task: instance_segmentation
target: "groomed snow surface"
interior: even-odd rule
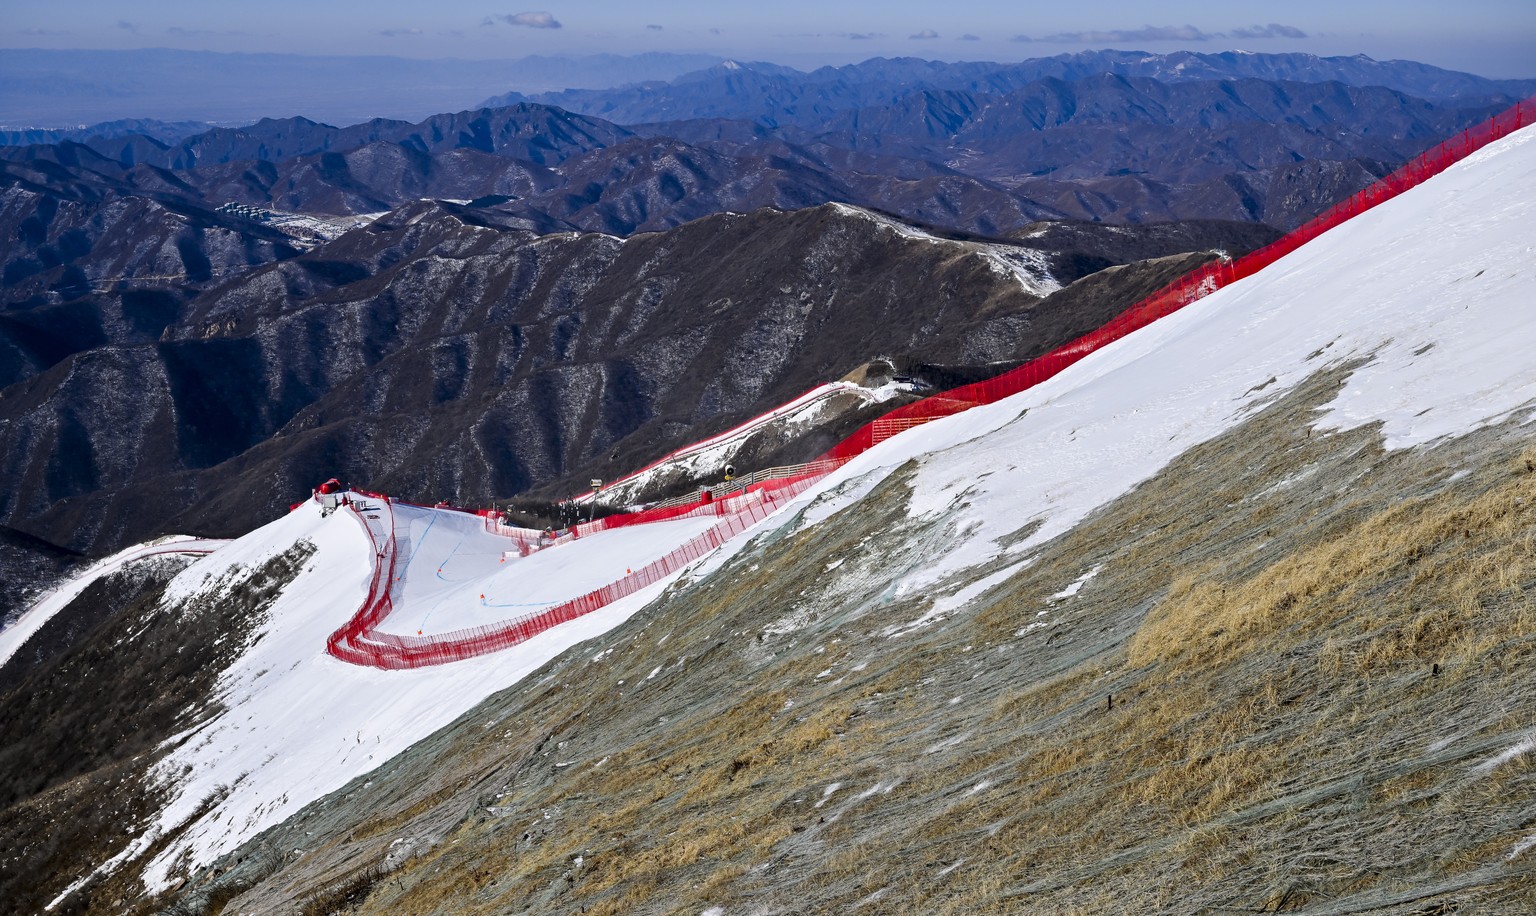
[[[892,382],[877,388],[868,388],[853,382],[835,381],[821,385],[790,401],[719,434],[691,444],[638,471],[606,484],[603,491],[605,500],[623,502],[642,490],[660,476],[701,478],[722,473],[734,454],[749,437],[768,427],[777,427],[788,433],[817,424],[834,399],[841,395],[861,397],[867,403],[883,403],[914,389],[908,384]],[[574,496],[577,502],[588,502],[593,496],[590,491]]]
[[[540,550],[527,557],[502,555],[513,546],[507,538],[486,532],[481,518],[464,513],[396,505],[394,509],[399,555],[395,596],[398,607],[380,629],[399,635],[438,635],[535,613],[614,582],[718,524],[719,517],[705,516],[615,529]]]
[[[866,452],[801,497],[808,525],[854,502],[908,459],[918,459],[912,512],[950,518],[947,549],[899,583],[900,591],[933,595],[936,612],[913,624],[942,625],[942,617],[965,612],[973,566],[1052,538],[1318,370],[1345,360],[1367,358],[1317,425],[1342,429],[1380,421],[1390,447],[1407,447],[1463,433],[1531,408],[1536,393],[1536,129],[1527,129],[1493,145],[1421,186],[1334,230],[1284,260],[1086,358],[1046,383],[1003,402],[912,429]],[[308,538],[319,550],[272,609],[261,640],[222,677],[221,698],[228,708],[172,753],[161,773],[180,784],[157,829],[176,826],[212,794],[228,794],[151,864],[149,884],[163,888],[172,861],[201,865],[393,756],[576,643],[617,626],[659,593],[661,584],[499,654],[434,668],[388,672],[346,665],[323,654],[324,639],[359,607],[370,571],[370,548],[356,520],[341,512],[324,519],[310,504],[188,568],[174,583],[178,591],[212,588],[230,564],[254,564]],[[692,528],[651,526],[605,533],[516,563],[501,563],[467,516],[412,509],[413,556],[390,632],[445,628],[511,616],[518,608],[481,608],[478,596],[510,605],[552,602],[687,538]],[[1002,549],[997,540],[1036,519],[1042,524],[1029,542]],[[690,576],[705,577],[723,561],[720,553],[693,566]],[[124,854],[148,848],[153,828]]]
[[[944,553],[898,584],[897,594],[957,595],[975,577],[956,574],[1005,554],[1024,554],[1155,474],[1181,453],[1218,435],[1322,368],[1366,358],[1315,424],[1322,429],[1348,429],[1379,422],[1388,448],[1412,447],[1514,417],[1528,420],[1536,399],[1536,130],[1528,127],[1480,151],[1420,186],[1344,224],[1246,280],[1237,282],[1095,353],[1046,382],[1012,398],[907,431],[851,461],[804,498],[839,489],[806,515],[808,523],[832,516],[910,458],[919,459],[912,509],[916,517],[944,515],[956,535]],[[1038,519],[1042,526],[1027,540],[1002,549],[997,540]]]

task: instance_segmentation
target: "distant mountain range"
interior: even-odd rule
[[[1014,65],[884,61],[805,74],[770,65],[723,64],[642,89],[614,90],[605,115],[527,101],[412,120],[376,119],[341,127],[293,117],[186,133],[174,125],[122,125],[0,150],[0,405],[0,523],[76,550],[99,550],[174,528],[237,534],[315,478],[336,473],[406,494],[472,500],[553,488],[650,459],[883,355],[930,374],[938,385],[1091,328],[1154,283],[1201,259],[1260,245],[1436,142],[1502,108],[1520,87],[1398,62],[1278,55],[1106,55]],[[597,106],[598,94],[561,94],[574,108]],[[135,391],[131,401],[103,400],[105,391]],[[1355,85],[1385,74],[1399,85]],[[1329,80],[1294,81],[1314,67]]]
[[[267,116],[299,115],[346,124],[374,117],[419,118],[441,111],[461,109],[488,95],[514,88],[533,93],[576,87],[594,88],[668,79],[719,63],[715,55],[651,53],[634,55],[544,56],[482,60],[188,51],[165,49],[121,50],[55,50],[7,48],[0,52],[0,129],[67,128],[128,117],[246,124]]]
[[[960,89],[915,88],[884,104],[797,114],[801,127],[711,117],[627,126],[535,102],[434,116],[418,122],[378,119],[338,128],[301,118],[265,119],[245,128],[215,128],[171,142],[140,134],[91,136],[83,141],[0,149],[14,180],[46,184],[59,178],[26,175],[59,166],[117,193],[176,193],[210,209],[228,202],[332,215],[380,212],[423,197],[466,201],[512,214],[541,231],[575,229],[624,235],[674,226],[709,214],[770,206],[788,210],[837,200],[887,210],[907,218],[963,231],[1001,234],[1043,218],[1103,219],[1120,222],[1198,218],[1250,220],[1291,227],[1433,143],[1505,106],[1504,94],[1431,103],[1389,88],[1249,79],[1169,81],[1103,74],[1075,80],[1043,77],[996,96]],[[714,69],[674,84],[690,88],[739,78],[785,80],[781,70]]]
[[[796,126],[815,130],[837,112],[890,106],[919,90],[999,97],[1044,79],[1074,81],[1108,75],[1172,82],[1251,79],[1383,87],[1420,98],[1437,101],[1498,96],[1513,101],[1536,94],[1536,80],[1494,80],[1411,61],[1377,61],[1366,56],[1324,57],[1304,53],[1266,54],[1232,51],[1220,53],[1173,52],[1166,54],[1105,50],[1071,53],[1014,63],[929,61],[917,58],[877,59],[841,67],[824,67],[806,74],[773,64],[728,62],[666,82],[649,82],[616,89],[567,91],[528,95],[511,92],[485,100],[483,107],[496,107],[522,101],[536,101],[627,125],[706,118],[752,120],[769,127]]]
[[[72,128],[0,129],[0,146],[15,146],[87,141],[93,139],[109,139],[142,136],[167,145],[176,143],[187,137],[209,130],[217,125],[202,121],[181,121],[171,122],[142,118],[116,120]]]

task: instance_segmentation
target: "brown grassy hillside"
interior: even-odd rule
[[[937,625],[901,628],[930,607],[933,595],[892,596],[891,584],[944,546],[954,514],[910,520],[902,472],[851,508],[817,525],[769,532],[707,579],[681,583],[626,625],[570,653],[395,761],[197,877],[175,899],[191,910],[232,897],[227,912],[491,913],[850,912],[1527,912],[1536,907],[1536,679],[1530,675],[1536,651],[1536,452],[1530,430],[1512,422],[1430,448],[1384,452],[1374,427],[1325,435],[1309,425],[1353,367],[1330,367],[1031,554],[1032,560]],[[1097,568],[1074,597],[1050,597]]]

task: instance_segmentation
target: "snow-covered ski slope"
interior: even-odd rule
[[[972,566],[1052,537],[1318,370],[1364,359],[1317,425],[1350,428],[1379,421],[1389,447],[1410,447],[1508,418],[1525,419],[1536,404],[1536,130],[1528,128],[1491,145],[1426,183],[1335,229],[1264,270],[1096,352],[1053,378],[1016,396],[914,429],[868,449],[758,528],[826,521],[909,460],[915,460],[913,513],[963,510],[943,551],[898,584],[902,592],[932,594],[935,609],[922,626],[963,611]],[[173,584],[175,594],[216,588],[234,564],[253,565],[307,538],[318,550],[259,625],[262,636],[221,679],[222,711],[173,750],[160,771],[174,793],[159,822],[134,841],[124,856],[146,851],[156,837],[214,800],[183,836],[160,852],[147,874],[163,886],[175,861],[204,865],[307,803],[369,771],[574,644],[619,624],[657,595],[668,579],[503,652],[450,665],[398,672],[349,665],[324,655],[325,639],[359,606],[372,572],[371,548],[355,519],[308,504],[188,568]],[[394,613],[427,629],[440,614],[479,614],[479,594],[540,603],[568,592],[532,565],[508,570],[465,526],[479,520],[411,509],[413,570]],[[582,565],[612,570],[630,562],[634,545],[614,530],[584,540]],[[1002,547],[1000,539],[1032,519],[1042,523],[1029,542]],[[643,526],[659,542],[688,532]],[[719,558],[695,566],[694,577],[707,577]],[[726,551],[745,550],[748,538],[736,538]]]
[[[955,535],[944,551],[898,586],[898,593],[933,592],[937,598],[969,583],[965,570],[1003,554],[1024,554],[1157,473],[1179,454],[1224,432],[1320,369],[1362,360],[1335,401],[1316,419],[1318,429],[1348,429],[1378,422],[1387,448],[1416,446],[1512,418],[1527,422],[1536,410],[1536,127],[1527,127],[1471,155],[1425,183],[1343,224],[1268,267],[1094,353],[1037,386],[1002,401],[918,427],[862,453],[822,482],[806,524],[829,518],[910,459],[917,460],[912,511],[919,516],[949,510]],[[1036,519],[1041,525],[1028,540],[1001,547],[998,540]]]
[[[614,517],[563,531],[557,539],[526,538],[531,532],[487,522],[487,530],[506,537],[499,564],[510,568],[489,568],[473,559],[490,546],[466,523],[463,512],[446,524],[461,531],[453,547],[426,540],[440,516],[418,517],[414,507],[382,499],[363,510],[355,500],[349,510],[363,525],[375,557],[366,597],[351,620],[327,638],[327,653],[343,661],[387,669],[412,668],[449,663],[501,651],[665,580],[770,515],[826,473],[820,467],[814,473],[760,482],[718,500],[623,516],[630,524],[610,525]],[[436,582],[415,590],[414,602],[406,593],[412,568],[420,553],[430,566],[440,556]],[[416,633],[399,631],[399,607],[414,604],[424,607]],[[467,625],[444,629],[426,620],[445,604],[449,614]],[[466,615],[466,583],[482,585],[478,608]],[[452,576],[444,574],[450,562],[456,566]],[[462,551],[471,536],[477,543]]]
[[[324,518],[317,503],[307,502],[288,515],[240,539],[185,570],[170,584],[168,602],[188,598],[200,591],[216,595],[239,567],[252,568],[305,540],[315,545],[315,554],[270,609],[249,649],[222,675],[217,699],[226,709],[179,741],[157,773],[174,791],[159,818],[118,859],[139,855],[164,831],[185,822],[210,798],[220,799],[151,864],[150,881],[164,883],[172,863],[185,853],[193,864],[203,864],[402,751],[454,719],[492,693],[518,681],[564,650],[624,621],[662,589],[661,583],[495,655],[413,671],[386,671],[344,663],[325,654],[326,640],[362,603],[373,568],[370,542],[350,512],[336,512]],[[398,591],[401,628],[449,628],[491,614],[500,620],[508,611],[481,603],[554,600],[589,588],[589,578],[622,571],[636,550],[654,549],[654,544],[637,544],[630,531],[583,539],[550,551],[541,563],[500,558],[506,539],[484,533],[481,519],[461,512],[396,505],[412,553]],[[686,529],[651,537],[685,537]]]
[[[509,551],[508,538],[486,532],[482,518],[462,512],[434,510],[396,503],[384,511],[393,511],[395,540],[403,554],[397,561],[393,597],[395,609],[387,621],[387,631],[405,635],[437,635],[485,625],[542,610],[620,579],[715,525],[717,518],[687,518],[621,529],[568,541],[525,557]]]
[[[631,494],[638,493],[660,476],[700,477],[721,472],[731,459],[734,452],[750,437],[770,426],[809,427],[820,419],[832,401],[839,396],[857,397],[868,403],[884,403],[911,389],[904,384],[892,383],[876,388],[867,388],[854,382],[836,381],[818,386],[791,400],[723,432],[678,449],[636,471],[604,484],[603,493],[606,500],[629,501]],[[574,495],[574,501],[588,502],[595,497],[591,491]]]

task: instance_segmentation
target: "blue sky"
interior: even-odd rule
[[[2,0],[0,47],[85,48],[178,48],[204,50],[477,58],[518,57],[534,54],[636,53],[646,51],[694,51],[807,66],[897,55],[945,59],[1015,60],[1089,48],[1291,51],[1412,59],[1496,77],[1536,77],[1536,4],[1526,0],[1463,0],[1457,3],[1387,3],[1376,0],[1292,0],[1286,3],[1138,2],[1083,0],[1072,2],[964,2],[837,0],[672,0],[660,4],[611,0],[534,0],[531,6],[468,0],[264,0],[260,4],[201,0],[154,0],[136,3],[78,0],[40,3]]]

